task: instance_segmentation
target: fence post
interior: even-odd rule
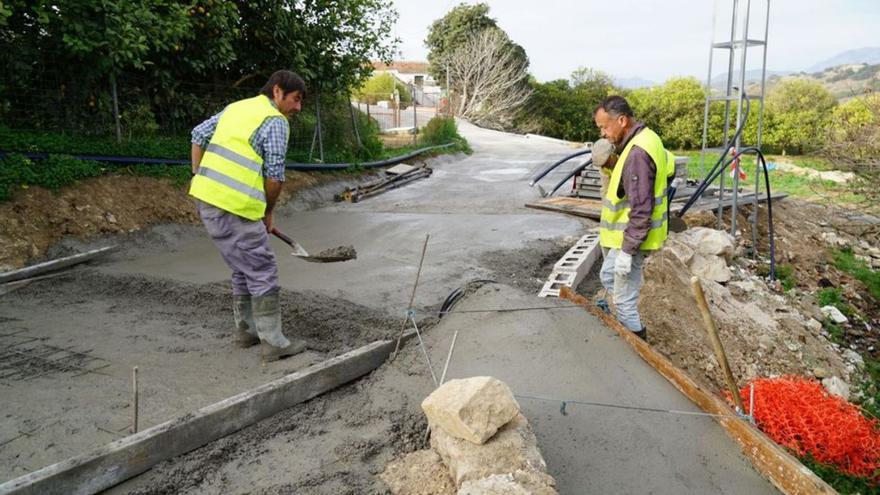
[[[121,143],[122,139],[121,130],[121,124],[118,105],[117,84],[116,80],[115,73],[111,71],[110,76],[111,90],[112,94],[113,108],[113,112],[116,134],[118,144]]]
[[[323,140],[321,119],[320,100],[320,92],[316,90],[316,111],[317,129],[317,133],[319,149],[320,162],[323,163],[324,161],[324,155]]]
[[[364,148],[360,138],[358,126],[358,122],[355,115],[354,110],[351,104],[351,97],[349,96],[348,106],[351,118],[354,135],[358,144],[359,148]],[[358,112],[360,112],[360,107],[359,109],[360,102],[358,102]]]
[[[413,84],[412,89],[412,95],[413,117],[413,146],[417,145],[418,124],[417,123],[417,112],[416,89],[415,84]]]

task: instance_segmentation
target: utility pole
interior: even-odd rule
[[[449,117],[453,117],[452,110],[451,88],[449,84],[449,65],[447,61],[446,68],[446,75],[447,107],[447,114]]]

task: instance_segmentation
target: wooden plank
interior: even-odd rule
[[[561,197],[557,198],[546,198],[525,204],[526,207],[541,210],[559,212],[598,220],[601,212],[601,200],[569,197]]]
[[[259,421],[293,405],[303,402],[366,374],[379,367],[394,349],[395,341],[384,340],[375,342],[278,379],[251,390],[200,409],[194,413],[175,419],[113,442],[91,452],[72,458],[0,484],[0,495],[19,494],[49,495],[97,493],[149,469],[155,464],[195,449]],[[414,332],[405,333],[404,338],[410,338]]]
[[[413,170],[417,168],[410,165],[404,164],[399,164],[384,171],[388,174],[395,175],[399,175],[404,174]]]
[[[110,253],[118,248],[119,246],[113,245],[46,262],[41,263],[27,267],[2,273],[0,273],[0,283],[2,283],[29,278],[45,273],[88,261]]]
[[[680,391],[707,413],[726,416],[715,418],[730,437],[740,445],[745,456],[750,459],[755,468],[785,494],[795,495],[820,494],[837,494],[835,490],[781,447],[745,420],[732,418],[736,414],[723,400],[706,390],[683,371],[679,369],[667,358],[625,328],[612,316],[603,311],[585,297],[574,293],[571,289],[563,288],[560,292],[560,298],[566,299],[583,307],[617,333],[648,363],[653,367]]]

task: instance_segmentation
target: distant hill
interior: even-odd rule
[[[804,78],[821,82],[838,100],[844,100],[864,93],[868,91],[880,91],[880,64],[846,64],[833,67],[817,72],[811,73],[802,72],[783,76],[777,76],[768,77],[766,86],[767,92],[781,80],[788,78]],[[753,93],[759,91],[757,79],[750,86],[748,92]]]
[[[822,72],[826,69],[842,65],[859,64],[880,64],[880,47],[866,47],[844,51],[828,59],[822,61],[806,69],[805,72],[810,73]]]

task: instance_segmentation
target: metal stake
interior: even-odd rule
[[[139,406],[138,385],[138,367],[136,366],[132,368],[132,422],[131,433],[133,434],[138,432],[138,410]]]
[[[411,317],[412,308],[422,269],[430,234],[426,234],[425,240],[424,242],[420,260],[415,281],[407,310],[407,315],[403,322],[403,324],[399,335],[397,339],[395,349],[390,358],[393,361],[399,351],[400,343],[408,322]]]

